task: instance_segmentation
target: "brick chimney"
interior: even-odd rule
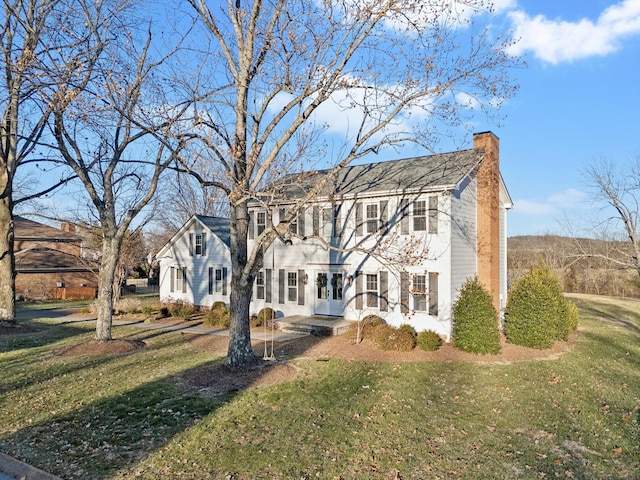
[[[62,222],[61,225],[61,230],[65,232],[75,234],[76,232],[76,227],[73,223],[67,222]]]
[[[478,278],[491,293],[495,309],[500,312],[500,197],[499,140],[491,131],[474,134],[473,138],[475,150],[482,154],[482,159],[478,167],[477,176],[478,189],[477,218]]]

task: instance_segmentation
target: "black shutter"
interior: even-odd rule
[[[388,211],[387,213],[388,205],[388,201],[386,200],[381,200],[379,206],[380,204],[380,222],[379,229],[383,231],[386,231],[388,222]]]
[[[363,306],[363,297],[362,299],[363,294],[362,275],[360,271],[355,272],[356,294],[356,310],[362,310]]]
[[[207,237],[205,232],[203,232],[202,235],[202,256],[206,256],[206,251],[207,241],[206,243]]]
[[[429,315],[438,316],[438,284],[439,274],[435,272],[429,272],[429,309]]]
[[[302,236],[303,238],[305,235],[305,210],[304,208],[299,211],[297,220],[298,228],[298,235]]]
[[[170,292],[173,293],[175,288],[174,286],[175,276],[175,269],[174,267],[170,267]]]
[[[189,233],[189,252],[190,256],[193,256],[194,254],[194,242],[193,233]]]
[[[410,220],[408,211],[409,207],[408,199],[402,199],[400,202],[400,216],[401,234],[405,235],[409,234],[409,222]]]
[[[313,235],[315,236],[319,236],[320,234],[320,209],[318,206],[314,206],[312,211],[312,215]]]
[[[223,267],[222,272],[222,293],[223,295],[227,295],[228,290],[227,283],[227,268],[225,267]]]
[[[362,236],[363,234],[363,211],[362,209],[363,207],[361,202],[359,202],[355,204],[356,226],[356,235],[358,236]]]
[[[305,299],[305,281],[304,283],[305,275],[305,271],[303,270],[298,270],[298,305],[304,305]]]
[[[279,280],[278,287],[278,300],[280,304],[284,304],[285,302],[285,270],[283,269],[279,269],[278,273],[279,277],[278,282]]]
[[[272,269],[266,269],[265,278],[265,300],[268,304],[272,302]]]
[[[401,272],[400,277],[400,294],[401,314],[409,314],[409,272]]]
[[[254,216],[253,212],[249,212],[248,215],[248,239],[253,240],[255,237]]]
[[[380,285],[380,311],[387,312],[388,310],[388,271],[379,271]]]
[[[187,291],[187,268],[185,267],[183,267],[182,272],[183,280],[182,293],[186,293]]]

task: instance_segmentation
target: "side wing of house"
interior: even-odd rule
[[[231,265],[229,247],[206,225],[196,217],[192,217],[158,253],[157,258],[160,264],[160,301],[171,302],[180,301],[199,306],[209,307],[218,301],[229,303]]]

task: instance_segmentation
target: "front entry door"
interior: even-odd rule
[[[342,316],[343,312],[343,288],[342,273],[335,271],[317,271],[316,277],[315,313],[321,315]]]

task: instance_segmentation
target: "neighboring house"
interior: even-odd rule
[[[161,301],[181,301],[200,306],[211,306],[217,301],[229,302],[229,285],[231,269],[230,250],[230,232],[229,219],[224,218],[194,215],[179,230],[155,255],[160,267],[159,291]]]
[[[97,265],[93,261],[83,258],[83,239],[76,234],[75,226],[69,223],[63,223],[61,230],[16,215],[14,219],[14,244],[16,275],[16,296],[28,299],[59,298],[94,298],[96,294],[97,280]]]
[[[273,307],[278,317],[296,315],[341,317],[355,321],[375,313],[392,325],[411,324],[419,331],[430,329],[449,340],[452,327],[452,309],[464,281],[476,275],[491,293],[497,310],[503,309],[506,297],[506,212],[513,205],[499,171],[499,139],[490,132],[474,135],[474,149],[442,154],[342,168],[335,172],[326,187],[303,208],[298,210],[288,228],[264,253],[264,263],[255,280],[251,309],[253,314],[265,307]],[[227,279],[231,272],[229,249],[229,219],[193,216],[157,254],[160,265],[160,291],[162,300],[182,300],[196,305],[211,306],[214,301],[229,301]],[[257,202],[250,205],[249,248],[253,246],[270,224],[277,225],[302,196],[318,185],[327,172],[306,172],[285,177],[277,189],[281,198],[268,210]]]
[[[264,254],[264,265],[255,282],[252,309],[255,314],[265,306],[273,307],[278,316],[303,315],[326,315],[356,320],[375,313],[395,326],[408,322],[418,330],[431,329],[449,340],[452,327],[452,309],[462,285],[468,278],[477,276],[492,294],[496,309],[502,310],[506,297],[506,212],[513,205],[499,171],[499,139],[490,132],[474,134],[474,148],[469,150],[342,168],[307,207],[298,211],[288,236],[274,242]],[[278,191],[285,196],[269,212],[257,203],[250,207],[249,249],[271,220],[276,225],[295,201],[314,187],[325,172],[308,172],[287,177]]]

